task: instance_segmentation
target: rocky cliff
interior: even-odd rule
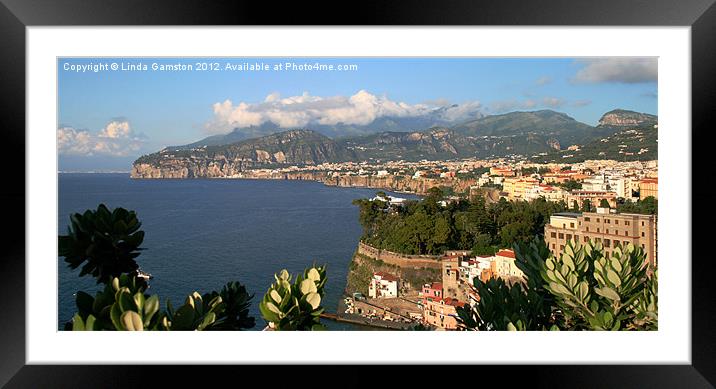
[[[601,118],[598,125],[601,127],[632,127],[647,124],[657,124],[657,116],[649,114],[619,109],[606,112]]]
[[[310,130],[292,130],[263,137],[220,146],[207,146],[189,149],[172,149],[166,148],[159,152],[140,157],[133,165],[131,174],[132,178],[158,178],[231,177],[250,169],[272,166],[291,165],[315,165],[327,162],[333,162],[346,158],[345,153],[332,139]]]

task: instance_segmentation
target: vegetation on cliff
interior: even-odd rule
[[[402,286],[406,286],[406,283],[413,289],[417,290],[424,284],[441,279],[440,270],[429,268],[403,268],[362,254],[356,253],[351,261],[347,278],[346,292],[360,292],[368,296],[368,287],[374,273],[382,271],[400,277]]]
[[[656,160],[658,156],[658,130],[651,125],[639,125],[628,127],[617,127],[617,131],[612,134],[592,140],[584,144],[577,150],[566,150],[552,151],[546,154],[533,157],[534,162],[549,162],[572,163],[588,160],[610,159],[620,161]]]
[[[444,197],[441,188],[432,188],[423,200],[406,202],[405,207],[389,206],[386,202],[363,199],[353,201],[360,209],[359,220],[363,229],[362,240],[373,247],[405,254],[440,254],[449,249],[473,250],[477,254],[493,253],[499,247],[508,247],[515,243],[528,241],[536,235],[543,235],[544,227],[552,213],[566,211],[568,206],[563,202],[549,202],[543,199],[539,199],[529,202],[525,201],[511,202],[502,199],[498,202],[487,204],[483,196],[476,196],[472,201],[464,200],[449,202],[444,207],[440,203]]]

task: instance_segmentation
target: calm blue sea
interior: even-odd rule
[[[328,187],[320,183],[308,181],[203,179],[181,180],[133,180],[126,174],[81,174],[59,173],[59,203],[58,226],[60,235],[66,233],[71,213],[92,209],[102,202],[110,208],[121,207],[136,211],[145,231],[144,250],[137,260],[141,269],[152,274],[150,293],[160,295],[163,307],[168,297],[175,306],[182,303],[186,295],[197,289],[200,293],[219,289],[228,281],[239,281],[255,294],[251,311],[257,322],[255,330],[261,329],[265,324],[258,311],[258,303],[274,279],[273,274],[284,268],[295,274],[314,263],[327,264],[328,278],[324,305],[330,313],[335,311],[345,285],[348,266],[361,233],[357,207],[351,204],[352,200],[374,196],[376,189]],[[58,297],[59,311],[58,323],[60,330],[76,311],[73,293],[83,290],[93,294],[98,288],[90,276],[78,277],[79,270],[70,270],[62,258],[58,258],[59,293]],[[332,330],[354,330],[359,328],[326,321]],[[404,194],[393,194],[400,197],[412,197]]]

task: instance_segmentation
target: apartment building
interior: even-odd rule
[[[651,196],[658,200],[658,178],[644,178],[639,183],[639,189],[640,199],[642,200],[647,197]]]
[[[575,201],[581,207],[585,200],[589,200],[589,201],[593,207],[598,207],[602,199],[604,199],[609,203],[610,207],[616,207],[617,194],[613,192],[601,191],[593,191],[575,190],[566,195],[566,201],[569,206],[572,206]]]
[[[524,199],[526,194],[529,190],[539,186],[539,180],[535,178],[531,177],[519,177],[515,178],[506,178],[503,182],[503,191],[507,193],[508,200]]]
[[[655,215],[630,214],[626,213],[619,214],[608,208],[597,208],[597,212],[573,213],[560,213],[552,215],[549,224],[545,225],[545,240],[551,252],[556,256],[561,254],[568,241],[577,241],[581,243],[589,241],[601,242],[607,255],[617,246],[631,244],[641,247],[645,251],[647,259],[652,266],[657,266],[657,219]]]
[[[444,330],[454,330],[458,328],[457,313],[456,308],[465,306],[465,303],[455,299],[449,297],[445,298],[436,298],[433,300],[427,300],[426,304],[423,310],[423,320],[428,324]]]

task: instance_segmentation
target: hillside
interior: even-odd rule
[[[232,176],[248,169],[294,165],[315,165],[328,162],[404,160],[408,161],[517,156],[531,157],[536,161],[573,161],[581,159],[620,159],[627,160],[656,158],[656,131],[654,127],[656,116],[621,110],[610,111],[603,116],[599,126],[593,127],[577,121],[565,114],[546,110],[531,112],[517,112],[480,118],[452,127],[439,126],[415,131],[388,131],[362,136],[333,139],[312,129],[291,130],[225,144],[214,145],[201,143],[220,143],[239,136],[231,133],[218,138],[208,138],[186,146],[165,148],[159,152],[140,157],[133,163],[132,176],[143,178],[172,178]],[[279,129],[267,125],[264,129]],[[640,123],[631,126],[625,123]]]
[[[609,159],[619,161],[652,160],[658,159],[658,129],[651,125],[642,125],[623,129],[609,136],[589,142],[575,150],[560,150],[531,158],[536,162],[561,162],[566,163],[581,162],[585,160]]]

